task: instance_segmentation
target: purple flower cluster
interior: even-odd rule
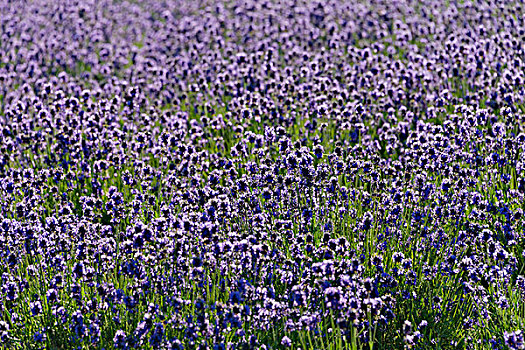
[[[525,318],[525,220],[525,14],[522,1],[327,1],[293,0],[267,1],[38,1],[0,1],[0,348],[228,349],[316,348],[465,348],[524,349]]]

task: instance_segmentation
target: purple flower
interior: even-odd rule
[[[32,313],[34,317],[35,316],[39,315],[42,311],[42,305],[40,301],[36,301],[34,302],[30,302],[30,306],[31,312]]]
[[[45,333],[39,332],[35,332],[33,336],[33,340],[38,343],[39,342],[44,342],[46,340],[46,336]]]
[[[282,345],[286,347],[291,347],[292,343],[291,339],[289,337],[285,336],[284,336],[281,341],[281,345]]]
[[[127,338],[125,332],[122,330],[117,330],[113,339],[113,343],[115,348],[120,349],[126,349],[128,348],[127,343]]]
[[[54,303],[58,301],[58,293],[56,289],[52,288],[46,292],[46,297],[49,303]]]
[[[507,332],[505,331],[503,335],[505,343],[510,349],[514,350],[521,349],[525,349],[525,343],[523,333],[521,330],[517,330],[512,332]]]

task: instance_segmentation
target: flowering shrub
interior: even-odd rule
[[[51,1],[0,1],[0,346],[7,349],[463,349],[523,349],[525,320],[525,224],[525,14],[522,1],[308,1],[304,0],[240,1]]]

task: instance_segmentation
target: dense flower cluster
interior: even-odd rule
[[[525,154],[525,13],[522,1],[312,1],[308,0],[162,1],[34,1],[0,1],[0,345],[9,348],[225,349],[460,348],[524,349],[525,319]]]

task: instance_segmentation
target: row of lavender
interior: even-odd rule
[[[524,349],[525,307],[525,157],[525,25],[523,1],[227,1],[34,1],[0,1],[0,346],[9,349],[45,348],[50,349],[195,349],[397,349]]]

